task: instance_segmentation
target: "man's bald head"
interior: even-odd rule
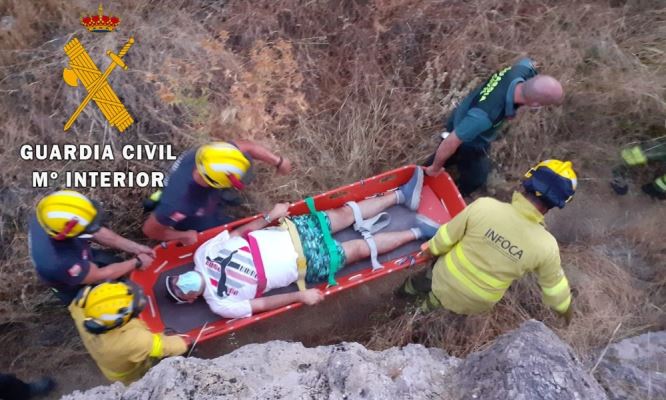
[[[522,89],[522,96],[526,105],[535,107],[538,106],[557,105],[562,103],[564,96],[564,91],[560,82],[552,76],[544,75],[538,75],[524,82]]]

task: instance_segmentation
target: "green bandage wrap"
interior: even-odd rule
[[[324,212],[317,211],[312,197],[309,197],[304,200],[311,214],[316,217],[322,232],[324,243],[329,256],[329,270],[328,283],[331,287],[337,285],[335,278],[335,274],[341,265],[341,259],[339,254],[336,250],[336,246],[327,222]]]

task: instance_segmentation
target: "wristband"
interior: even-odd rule
[[[278,168],[278,171],[283,163],[284,159],[281,155],[279,158],[279,162],[277,163],[276,168],[277,170]]]
[[[135,269],[137,269],[144,265],[143,264],[142,260],[137,256],[135,258]]]
[[[269,213],[264,213],[263,218],[267,223],[271,223],[272,220]]]

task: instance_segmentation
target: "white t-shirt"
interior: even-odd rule
[[[252,316],[250,300],[272,289],[288,286],[298,279],[297,256],[289,232],[278,228],[267,228],[249,233],[247,239],[240,237],[230,237],[226,230],[198,247],[194,257],[195,269],[204,276],[206,288],[203,295],[212,311],[226,318],[240,318]],[[223,282],[226,288],[223,294],[218,296],[218,287],[221,275],[222,265],[224,265],[225,278]]]

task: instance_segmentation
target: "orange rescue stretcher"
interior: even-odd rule
[[[172,242],[155,248],[156,259],[149,269],[132,272],[131,279],[143,287],[149,303],[140,316],[153,332],[162,332],[167,328],[200,343],[221,337],[249,326],[257,322],[299,308],[303,303],[296,303],[241,319],[225,319],[211,312],[203,297],[192,304],[176,305],[167,298],[165,282],[167,276],[181,273],[193,268],[193,255],[198,246],[225,230],[230,230],[263,216],[259,214],[199,233],[199,241],[193,245],[185,246]],[[384,268],[372,270],[370,258],[340,269],[335,276],[338,285],[329,287],[326,282],[308,286],[319,288],[329,296],[423,262],[425,258],[419,254],[419,241],[413,241],[378,258]],[[408,181],[416,167],[411,164],[313,197],[316,209],[321,211],[340,207],[349,201],[359,201],[376,196],[395,189]],[[417,212],[425,215],[441,224],[446,223],[466,206],[453,181],[446,172],[436,177],[425,176],[420,206]],[[394,206],[387,210],[391,216],[391,224],[383,231],[393,231],[412,227],[415,213],[402,206]],[[361,234],[349,228],[332,236],[337,240],[342,241],[361,238]],[[300,215],[310,213],[304,200],[291,204],[290,215]],[[296,283],[288,287],[274,290],[265,294],[270,295],[298,290]]]

